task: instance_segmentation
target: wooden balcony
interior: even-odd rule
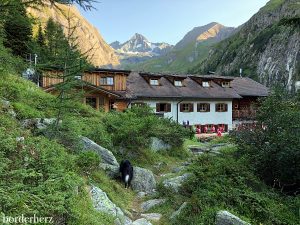
[[[245,109],[243,110],[233,110],[233,119],[255,119],[256,117],[256,110]]]

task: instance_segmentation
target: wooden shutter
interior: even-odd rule
[[[160,103],[156,103],[156,112],[160,112]]]
[[[166,112],[171,112],[171,105],[172,104],[168,103],[166,105]]]
[[[218,105],[220,104],[216,104],[215,107],[215,111],[218,112]]]
[[[210,112],[210,103],[205,104],[207,105],[207,109],[206,112]]]
[[[191,103],[189,105],[189,112],[193,112],[194,110],[194,105],[195,104]]]
[[[228,110],[228,104],[224,104],[225,106],[225,112],[229,111]]]
[[[180,112],[183,112],[183,103],[181,103],[180,106]]]
[[[200,112],[200,103],[197,103],[197,112]]]

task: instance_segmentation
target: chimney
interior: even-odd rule
[[[243,70],[244,69],[240,68],[240,76],[242,79],[242,74]]]

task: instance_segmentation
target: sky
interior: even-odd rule
[[[195,27],[205,25],[211,22],[217,22],[227,26],[231,26],[236,27],[244,23],[262,7],[269,1],[267,0],[95,0],[99,2],[92,4],[97,10],[88,11],[80,10],[87,20],[97,28],[108,44],[117,40],[122,43],[130,39],[135,33],[139,33],[145,36],[150,42],[166,42],[170,44],[175,44],[182,39],[186,33]]]

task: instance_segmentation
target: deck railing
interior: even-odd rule
[[[256,117],[256,110],[252,110],[248,109],[249,110],[245,109],[247,110],[233,110],[233,119],[255,119]]]

